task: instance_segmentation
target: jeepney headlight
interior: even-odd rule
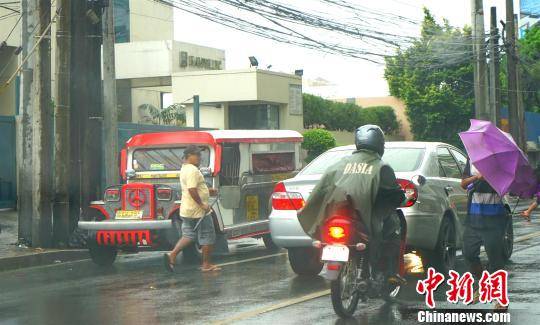
[[[172,198],[172,189],[170,188],[158,188],[157,191],[157,199],[161,201],[170,201]]]
[[[105,193],[104,198],[105,196],[105,201],[114,202],[116,202],[120,200],[120,190],[117,188],[106,189]]]

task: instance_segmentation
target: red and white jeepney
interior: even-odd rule
[[[79,228],[90,231],[88,245],[93,262],[103,265],[112,264],[115,260],[118,249],[133,249],[141,246],[159,249],[170,249],[181,235],[181,219],[177,216],[181,202],[179,176],[184,148],[194,143],[202,149],[201,171],[210,187],[218,189],[219,195],[212,204],[216,231],[225,239],[235,239],[247,237],[262,237],[267,247],[273,246],[269,232],[268,217],[271,210],[270,198],[275,184],[279,181],[293,176],[301,169],[300,150],[302,135],[296,131],[280,130],[214,130],[210,131],[182,131],[139,134],[128,140],[121,151],[120,168],[123,184],[108,187],[105,191],[103,200],[91,202],[92,213],[83,217],[78,224]],[[198,256],[198,248],[195,244],[191,249],[185,250],[184,255]]]

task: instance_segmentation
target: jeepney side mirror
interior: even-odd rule
[[[201,167],[200,170],[201,174],[206,177],[212,176],[212,171],[211,167]]]
[[[126,170],[126,175],[127,179],[128,179],[132,178],[136,176],[136,173],[134,169],[129,168],[129,169]]]

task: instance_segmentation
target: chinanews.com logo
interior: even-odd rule
[[[451,270],[449,273],[449,277],[446,282],[450,288],[446,292],[446,300],[454,305],[460,302],[465,305],[479,303],[488,304],[486,303],[496,302],[501,306],[507,307],[509,303],[507,283],[508,285],[508,274],[506,270],[501,270],[491,273],[483,271],[482,275],[478,282],[477,290],[475,293],[474,284],[475,280],[471,273],[467,272],[460,276],[458,272]],[[510,322],[510,315],[508,312],[498,313],[491,313],[480,310],[463,309],[457,310],[436,311],[432,310],[436,307],[434,293],[437,289],[445,280],[445,276],[429,267],[427,274],[427,279],[417,281],[416,289],[417,293],[425,296],[425,304],[430,309],[418,311],[418,321],[432,323],[473,323],[496,322]]]

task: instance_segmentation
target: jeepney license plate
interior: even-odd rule
[[[323,261],[332,261],[347,262],[349,258],[349,249],[347,246],[341,245],[328,245],[323,248],[321,259]]]
[[[133,219],[142,219],[143,213],[143,211],[141,210],[118,210],[116,213],[116,219],[124,219],[128,220]]]
[[[259,219],[259,207],[258,196],[254,195],[249,195],[247,196],[246,197],[246,216],[248,221],[254,221]]]

